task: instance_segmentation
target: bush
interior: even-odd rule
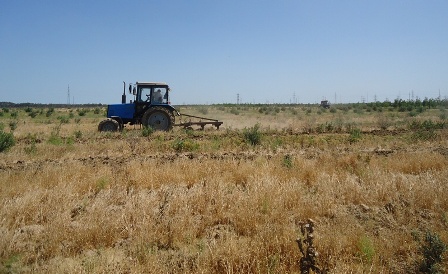
[[[438,122],[434,122],[430,120],[426,120],[422,122],[413,120],[409,125],[409,128],[414,131],[411,137],[414,140],[419,140],[426,141],[435,139],[437,137],[437,133],[434,131],[437,129],[441,129],[445,128],[445,123],[444,121]]]
[[[231,113],[235,115],[239,115],[239,111],[235,108],[231,108],[230,113]]]
[[[78,115],[81,116],[85,116],[87,112],[87,110],[83,109],[79,110],[78,111]]]
[[[153,134],[154,133],[154,129],[151,127],[144,126],[142,130],[142,136],[147,137]]]
[[[6,151],[15,145],[15,141],[14,137],[12,133],[8,133],[1,131],[0,132],[0,152]]]
[[[423,256],[423,260],[420,265],[420,271],[424,273],[445,273],[443,269],[440,264],[443,258],[443,253],[446,251],[447,247],[444,242],[440,239],[438,235],[429,231],[427,231],[425,235],[424,240],[419,250]]]
[[[30,118],[35,118],[38,114],[38,112],[34,111],[32,111],[28,113],[28,116],[32,117]]]
[[[246,142],[253,146],[258,145],[261,143],[261,133],[259,130],[260,126],[258,123],[252,127],[248,129],[244,129],[244,138]]]
[[[68,118],[65,116],[58,116],[57,119],[61,121],[59,122],[65,124],[69,123],[69,118]],[[70,114],[72,114],[71,112]]]
[[[37,152],[37,148],[36,144],[38,141],[37,137],[34,135],[28,134],[25,139],[27,144],[29,144],[29,146],[26,146],[24,149],[25,153],[28,154],[36,154]]]
[[[78,131],[76,131],[75,130],[74,135],[76,139],[80,139],[82,137],[82,133],[79,129]]]
[[[201,114],[206,115],[208,114],[208,108],[204,106],[200,107],[198,110]]]
[[[199,144],[196,143],[190,140],[186,140],[177,139],[172,143],[174,144],[172,146],[174,150],[178,152],[191,151],[197,150],[199,148]]]
[[[283,166],[287,168],[292,168],[293,166],[293,157],[291,155],[287,154],[283,156],[282,166]]]
[[[10,121],[9,124],[10,130],[13,131],[17,128],[17,121]]]
[[[350,131],[349,142],[351,144],[356,142],[360,140],[361,138],[361,130],[357,128],[355,128]]]

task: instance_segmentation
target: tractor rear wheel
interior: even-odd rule
[[[175,122],[175,118],[172,112],[167,109],[168,108],[160,107],[154,107],[149,109],[145,112],[145,113],[142,118],[142,122],[143,126],[150,127],[154,129],[155,130],[167,131],[171,130]]]
[[[98,130],[101,132],[114,132],[119,130],[120,126],[118,122],[114,120],[110,119],[108,119],[100,122],[98,126]]]

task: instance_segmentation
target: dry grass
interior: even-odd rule
[[[219,130],[186,132],[180,129],[167,133],[156,133],[144,138],[138,129],[116,134],[102,134],[95,132],[99,117],[86,117],[79,123],[62,124],[59,135],[64,141],[61,145],[48,142],[56,123],[42,124],[24,117],[27,127],[19,126],[14,133],[19,142],[11,150],[0,155],[0,236],[0,272],[87,273],[298,273],[299,251],[295,241],[299,233],[298,222],[311,218],[316,221],[315,245],[320,253],[319,262],[334,273],[416,273],[421,256],[415,236],[431,230],[448,243],[448,211],[448,147],[446,130],[438,130],[436,139],[420,141],[411,140],[409,131],[382,132],[378,134],[365,133],[355,142],[349,143],[349,133],[302,134],[306,123],[317,125],[341,113],[306,114],[304,110],[296,114],[278,113],[289,120],[277,128],[271,125],[275,117],[248,110],[240,110],[238,115],[211,107],[207,116],[220,118],[232,125]],[[253,147],[245,142],[241,130],[252,125],[259,121],[263,129],[261,145]],[[376,117],[364,116],[345,117],[364,129],[373,129]],[[174,144],[180,140],[186,140],[197,145],[189,150],[178,150]],[[82,131],[82,137],[74,138],[74,131]],[[32,142],[28,134],[34,134],[38,141]]]

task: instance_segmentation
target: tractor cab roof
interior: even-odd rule
[[[168,86],[168,84],[163,82],[136,82],[136,85],[141,85],[156,86]]]

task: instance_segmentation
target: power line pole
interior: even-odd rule
[[[70,91],[69,86],[68,84],[67,98],[67,103],[69,106],[70,102]]]

